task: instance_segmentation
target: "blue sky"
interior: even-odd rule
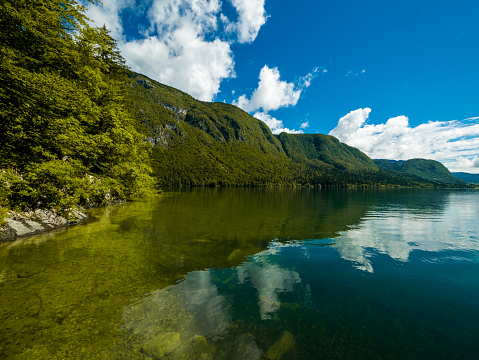
[[[102,5],[89,5],[88,15],[100,26],[105,23],[117,40],[123,55],[131,68],[154,79],[178,88],[201,100],[226,102],[237,105],[268,124],[275,134],[282,131],[330,134],[376,158],[406,159],[419,157],[439,160],[453,171],[479,172],[479,27],[477,23],[479,4],[478,0],[430,1],[383,1],[332,0],[328,1],[238,0],[104,0]]]

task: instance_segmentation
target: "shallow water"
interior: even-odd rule
[[[476,359],[479,349],[479,191],[470,190],[351,190],[287,189],[195,189],[96,210],[95,221],[63,231],[0,244],[0,359],[390,359]]]

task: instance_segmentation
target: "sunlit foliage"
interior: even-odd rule
[[[149,146],[144,143],[135,127],[135,120],[128,108],[125,93],[126,69],[124,62],[106,28],[92,28],[87,23],[83,7],[75,1],[51,0],[30,1],[26,0],[3,0],[0,5],[0,135],[2,142],[0,149],[0,168],[10,179],[2,179],[4,202],[16,206],[64,208],[76,204],[102,203],[108,198],[143,194],[151,188],[152,182],[148,160]]]

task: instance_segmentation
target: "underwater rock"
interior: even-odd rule
[[[230,263],[241,262],[239,261],[243,260],[244,255],[242,250],[238,249],[236,249],[232,251],[227,258],[227,261]]]
[[[193,342],[197,344],[206,345],[207,345],[207,341],[206,337],[199,335],[195,335],[193,338]]]
[[[257,360],[261,358],[262,352],[258,347],[255,340],[254,336],[251,334],[241,334],[235,342],[236,353],[235,360]]]
[[[280,360],[284,353],[292,349],[295,344],[295,340],[293,335],[287,331],[284,331],[281,338],[273,345],[269,348],[266,354],[266,358],[272,360]]]
[[[169,354],[179,347],[181,343],[180,337],[180,333],[174,332],[166,332],[155,336],[150,339],[143,345],[143,349],[148,355],[152,356],[156,359],[160,359],[164,356]]]

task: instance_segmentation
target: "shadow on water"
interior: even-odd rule
[[[434,249],[430,240],[439,234],[429,229],[434,226],[447,235],[448,231],[439,219],[468,217],[449,203],[469,203],[456,198],[462,193],[450,191],[405,190],[231,189],[193,189],[150,199],[139,200],[96,211],[97,221],[61,233],[47,234],[0,245],[0,359],[188,359],[261,359],[378,358],[425,357],[413,335],[417,322],[402,323],[389,316],[391,311],[403,310],[406,318],[416,316],[405,309],[418,289],[406,282],[396,283],[407,300],[376,302],[381,295],[380,287],[399,276],[390,268],[409,262],[417,272],[426,256],[415,262],[413,251],[443,252],[454,247],[450,235],[438,239]],[[470,252],[470,231],[455,238]],[[399,229],[416,224],[415,241]],[[383,288],[386,294],[399,295],[394,290]],[[397,344],[410,346],[398,353]],[[420,340],[424,342],[428,335],[422,334]]]

